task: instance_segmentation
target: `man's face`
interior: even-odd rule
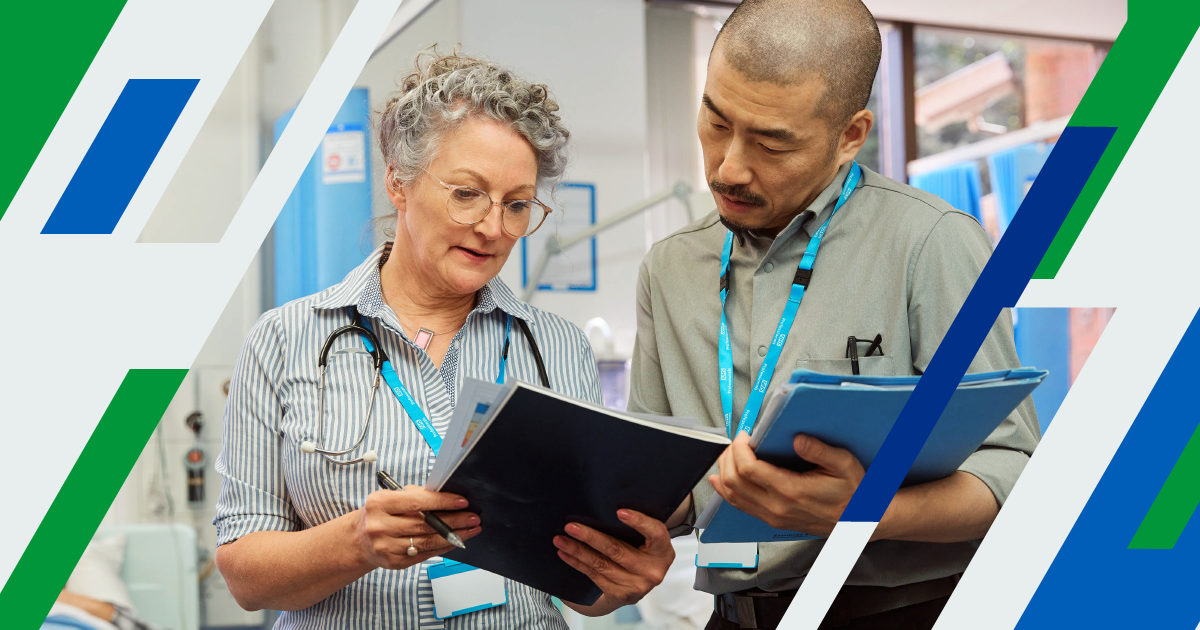
[[[817,106],[825,90],[825,82],[815,75],[795,85],[785,87],[772,83],[751,81],[727,63],[718,44],[710,59],[703,98],[698,117],[698,132],[703,154],[705,173],[722,218],[728,226],[778,233],[831,182],[838,167],[833,134],[828,122],[818,115]]]

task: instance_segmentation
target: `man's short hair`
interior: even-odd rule
[[[719,46],[731,66],[753,81],[769,82],[784,86],[795,85],[812,76],[820,77],[828,88],[818,107],[818,114],[839,132],[856,112],[866,108],[880,60],[882,45],[877,23],[861,0],[743,0],[724,23],[713,48]]]

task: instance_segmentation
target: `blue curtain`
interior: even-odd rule
[[[982,183],[978,163],[971,161],[952,165],[938,170],[910,177],[910,185],[938,196],[954,207],[971,215],[982,222],[979,200],[981,196]]]
[[[1048,370],[1049,374],[1032,395],[1041,429],[1045,432],[1068,392],[1070,385],[1070,359],[1069,308],[1015,308],[1014,313],[1014,328],[1016,349],[1021,365]]]
[[[1002,235],[1016,213],[1028,187],[1040,171],[1046,160],[1053,145],[1048,145],[1041,143],[1032,143],[998,152],[988,157],[991,189],[996,195],[997,201],[999,229]]]
[[[317,149],[281,211],[274,226],[274,282],[275,306],[318,292],[340,281],[375,248],[369,226],[372,217],[370,122],[369,94],[367,88],[353,88],[333,121],[321,146]],[[276,142],[282,134],[295,110],[291,110],[277,120],[274,127]]]

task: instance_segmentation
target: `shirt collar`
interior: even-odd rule
[[[782,241],[795,235],[802,227],[811,238],[833,211],[851,167],[849,162],[840,167],[831,183],[825,188],[809,206],[789,223],[775,240]],[[861,178],[858,185],[861,185]]]
[[[384,304],[381,289],[380,269],[391,249],[392,243],[388,242],[374,250],[362,263],[348,274],[343,281],[323,291],[312,305],[314,309],[336,309],[357,306],[360,313],[368,317],[376,317]],[[534,323],[532,307],[516,298],[509,287],[496,276],[479,290],[477,304],[474,311],[488,313],[497,308],[530,324]]]
[[[798,214],[771,242],[760,264],[770,259],[773,254],[777,251],[803,228],[811,239],[821,225],[831,214],[841,191],[843,185],[851,167],[851,162],[841,166],[833,180],[804,211]],[[861,179],[858,185],[861,186]]]

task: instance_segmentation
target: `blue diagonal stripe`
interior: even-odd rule
[[[1115,132],[1115,127],[1067,127],[998,246],[971,291],[842,516],[843,521],[878,522],[920,451],[969,365],[1003,308],[1014,306]]]
[[[170,132],[198,83],[198,79],[129,79],[42,230],[42,234],[111,234]]]
[[[1200,423],[1200,414],[1196,413],[1194,388],[1199,372],[1195,358],[1200,351],[1200,313],[1196,314],[1183,336],[1040,583],[1017,625],[1017,630],[1045,630],[1067,628],[1141,628],[1193,630],[1200,621],[1200,600],[1197,596],[1196,566],[1200,565],[1200,513],[1193,515],[1181,529],[1172,549],[1132,549],[1129,544]]]

